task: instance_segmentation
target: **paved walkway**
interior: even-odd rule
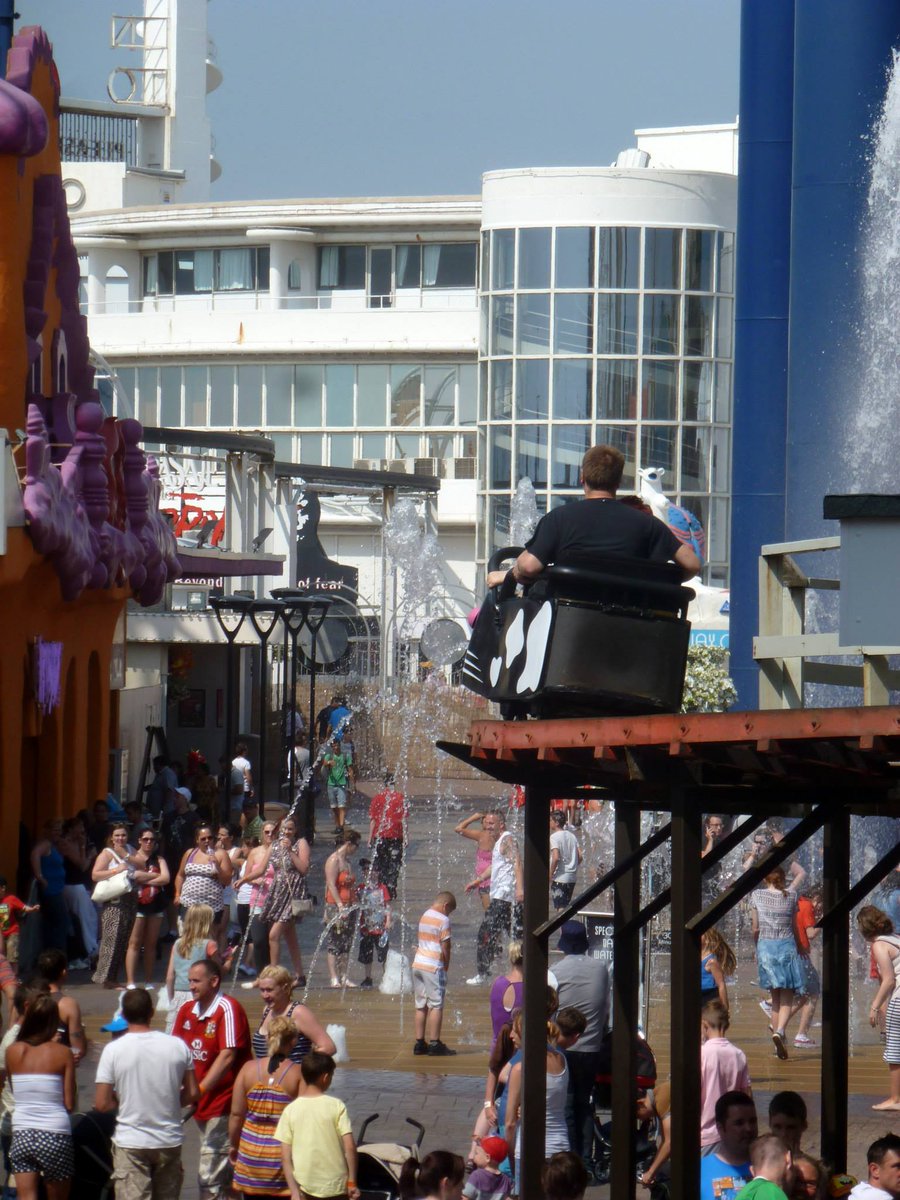
[[[347,1102],[357,1133],[364,1118],[376,1112],[380,1118],[369,1135],[376,1140],[408,1144],[415,1134],[405,1122],[409,1116],[425,1124],[424,1151],[442,1146],[466,1153],[473,1123],[482,1101],[490,1031],[486,988],[467,987],[464,980],[475,971],[474,940],[481,913],[480,902],[464,895],[464,883],[473,876],[474,844],[454,836],[453,827],[462,815],[495,799],[505,805],[505,791],[494,784],[453,782],[454,796],[434,797],[434,781],[418,781],[409,788],[413,796],[410,847],[398,905],[396,948],[410,951],[417,919],[441,886],[455,891],[460,905],[453,922],[454,942],[443,1038],[459,1052],[453,1059],[431,1060],[412,1057],[412,999],[359,990],[330,991],[324,954],[318,947],[322,926],[317,916],[302,922],[301,941],[310,988],[306,999],[323,1023],[344,1026],[350,1060],[337,1073],[333,1092]],[[739,946],[741,960],[733,996],[734,1020],[731,1037],[748,1053],[763,1128],[767,1103],[773,1091],[791,1087],[803,1092],[810,1107],[810,1132],[804,1144],[818,1153],[818,1093],[819,1050],[792,1053],[788,1063],[775,1060],[758,999],[749,947]],[[871,1112],[871,1102],[884,1098],[887,1073],[873,1032],[855,1021],[851,1077],[850,1165],[856,1175],[865,1172],[865,1146],[900,1121]],[[90,984],[84,972],[73,976],[71,989],[83,1006],[93,1048],[79,1071],[79,1106],[90,1108],[97,1057],[106,1037],[98,1029],[112,1014],[116,996]],[[663,1079],[668,1071],[668,1015],[665,960],[661,959],[652,970],[658,994],[652,996],[649,1034]],[[331,848],[330,837],[320,836],[314,850],[311,891],[322,896],[322,862]],[[183,1195],[192,1200],[197,1192],[191,1169],[196,1160],[196,1137],[190,1127],[186,1149],[187,1176]],[[253,1023],[262,1010],[255,992],[236,991]],[[366,809],[359,800],[349,812],[350,823],[367,833]],[[318,828],[328,830],[327,813],[321,812]],[[603,1197],[609,1189],[591,1189],[591,1197]],[[862,996],[870,985],[863,979],[856,986]],[[361,978],[361,967],[354,965],[353,978]],[[157,980],[165,973],[160,963]]]

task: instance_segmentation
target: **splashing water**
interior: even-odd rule
[[[862,249],[863,298],[859,334],[861,365],[858,394],[846,441],[848,451],[841,463],[840,491],[894,491],[896,474],[896,408],[900,361],[896,333],[900,326],[900,210],[896,199],[900,193],[900,54],[894,51],[892,68],[888,77],[884,103],[873,130],[868,208],[863,232]]]
[[[530,539],[539,520],[540,516],[537,505],[535,490],[531,480],[526,477],[519,480],[511,505],[510,516],[510,544],[523,546]]]
[[[418,512],[412,499],[401,499],[396,505],[390,518],[384,528],[384,546],[386,555],[400,575],[402,586],[396,600],[397,629],[401,635],[412,636],[418,632],[415,628],[416,621],[427,610],[429,601],[444,591],[443,570],[443,556],[436,536],[423,530]]]

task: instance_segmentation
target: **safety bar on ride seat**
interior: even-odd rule
[[[579,584],[597,588],[629,588],[655,597],[669,606],[685,610],[695,594],[693,590],[681,584],[669,583],[632,576],[593,571],[571,566],[549,566],[541,574],[540,578],[553,585]]]

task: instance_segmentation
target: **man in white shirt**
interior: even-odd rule
[[[490,879],[489,903],[477,935],[477,974],[466,981],[470,985],[476,986],[488,981],[493,960],[500,952],[503,942],[520,938],[522,933],[522,903],[524,898],[522,866],[517,841],[506,828],[505,816],[499,812],[492,812],[484,819],[484,827],[496,833],[497,839],[493,847],[491,864],[466,886],[467,892],[477,889],[484,880]]]
[[[183,1180],[182,1155],[182,1107],[196,1105],[199,1095],[190,1048],[180,1039],[149,1029],[153,1014],[152,997],[140,987],[124,993],[121,1012],[128,1026],[128,1033],[103,1048],[96,1077],[95,1108],[102,1113],[118,1109],[114,1138],[113,1177],[117,1200],[178,1200]]]
[[[851,1200],[897,1200],[900,1195],[900,1137],[890,1132],[871,1144],[867,1151],[867,1180],[858,1182],[850,1193]]]
[[[554,908],[558,910],[564,908],[570,903],[574,890],[578,867],[582,860],[582,854],[575,836],[566,826],[566,815],[562,812],[552,812],[550,816],[550,865],[551,897]]]

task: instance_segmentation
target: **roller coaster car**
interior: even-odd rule
[[[681,570],[673,564],[610,556],[591,560],[591,567],[550,566],[518,597],[511,574],[487,595],[474,626],[463,665],[462,682],[473,691],[499,703],[505,719],[647,714],[679,711],[681,702],[690,632],[686,611],[694,592],[681,584]],[[488,570],[495,570],[522,551],[520,547],[505,547],[492,555]]]

